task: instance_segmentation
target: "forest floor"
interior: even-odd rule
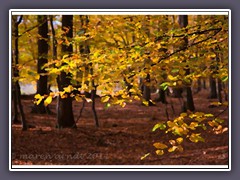
[[[128,103],[124,108],[117,106],[112,106],[106,109],[98,97],[96,107],[100,125],[99,129],[95,127],[93,116],[91,109],[91,104],[86,103],[82,116],[77,123],[77,129],[56,129],[56,115],[47,115],[31,114],[31,109],[33,105],[33,100],[31,96],[22,98],[27,121],[32,127],[25,131],[21,131],[21,125],[12,124],[12,165],[98,165],[228,165],[229,141],[229,131],[222,134],[215,134],[211,131],[202,131],[202,137],[205,138],[205,142],[193,143],[187,140],[183,142],[184,152],[166,153],[160,157],[155,154],[154,142],[167,142],[171,136],[160,131],[152,132],[153,126],[160,121],[167,121],[165,110],[165,105],[159,102],[154,106],[145,107],[139,102]],[[221,113],[225,107],[220,106],[213,108],[208,107],[212,101],[217,101],[217,99],[208,99],[208,90],[204,90],[194,95],[194,99],[196,111],[217,114]],[[172,119],[180,114],[180,103],[178,99],[167,97],[168,102],[172,102],[175,110],[175,116],[169,103],[168,107],[169,118]],[[76,120],[83,103],[73,102],[74,114]],[[222,124],[228,128],[229,114],[228,109],[218,117],[226,121]],[[54,101],[49,106],[54,113],[56,102]],[[152,154],[141,161],[142,156],[149,152]]]

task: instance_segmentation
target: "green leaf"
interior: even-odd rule
[[[161,89],[165,91],[168,87],[169,83],[167,82],[165,82],[160,85],[160,87],[163,88]]]
[[[224,76],[220,79],[224,82],[228,80],[228,76]]]
[[[215,118],[214,120],[219,123],[220,123],[220,124],[224,122],[224,120],[223,119]]]
[[[160,129],[160,124],[155,124],[152,130],[152,132],[156,131],[159,127]]]
[[[171,71],[172,73],[176,73],[179,72],[179,69],[172,69]]]
[[[198,134],[192,133],[190,137],[189,136],[189,140],[195,143],[200,142],[198,141],[204,142],[205,140],[199,135],[201,134]]]
[[[105,106],[106,109],[110,107],[112,105],[110,103],[106,103]]]
[[[167,126],[163,123],[159,123],[155,125],[152,130],[153,132],[157,130],[159,127],[160,130],[164,130],[166,127]]]

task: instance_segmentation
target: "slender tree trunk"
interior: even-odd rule
[[[97,85],[96,87],[95,82],[93,78],[91,81],[92,87],[95,89],[91,90],[90,96],[92,101],[92,102],[91,106],[95,122],[95,126],[98,127],[99,127],[99,125],[98,118],[95,106],[95,99],[97,95],[96,96],[97,89]],[[80,47],[80,53],[84,54],[85,55],[89,58],[90,50],[89,46],[87,42],[86,42],[81,46]],[[82,25],[85,34],[87,29],[85,28],[84,27],[88,26],[89,20],[88,16],[84,16],[80,15],[81,27]],[[86,69],[89,69],[89,72],[92,76],[93,74],[93,68],[92,63],[89,63],[89,67]],[[85,96],[87,96],[90,94],[86,92],[85,91]]]
[[[193,103],[193,98],[192,94],[191,85],[190,85],[186,87],[185,88],[186,94],[186,98],[184,98],[184,101],[183,106],[185,107],[181,108],[184,110],[186,109],[192,111],[196,110],[195,109],[194,102]],[[186,15],[180,15],[179,18],[179,23],[181,28],[187,27],[188,23],[188,16]],[[188,37],[184,37],[183,47],[184,46],[187,50],[188,42]],[[190,74],[190,70],[189,67],[186,67],[186,75],[189,75]]]
[[[206,80],[204,78],[203,80],[203,89],[207,89],[206,84]]]
[[[17,67],[19,63],[19,57],[18,40],[18,36],[19,32],[18,31],[18,27],[22,20],[23,16],[20,16],[18,20],[16,16],[16,20],[14,17],[14,36],[15,40],[14,41],[15,51],[14,55],[15,59],[15,64],[13,71],[13,76],[16,78],[20,77],[19,76],[19,69],[18,71]],[[17,79],[14,84],[15,93],[14,97],[19,107],[22,123],[22,130],[27,130],[27,125],[23,108],[21,101],[21,94],[19,82]],[[17,108],[16,104],[15,107],[16,108]],[[16,110],[15,108],[15,112],[17,112]],[[18,114],[14,115],[17,116],[17,115]]]
[[[150,74],[147,74],[147,78],[146,76],[145,81],[147,83],[143,83],[143,96],[144,100],[148,102],[148,106],[149,104],[150,106],[154,104],[150,101],[151,99],[151,90],[149,85],[150,83]]]
[[[201,79],[198,79],[197,82],[197,92],[200,92],[202,88],[202,86]]]
[[[48,58],[48,25],[47,16],[45,15],[38,15],[37,20],[38,18],[38,22],[40,25],[38,28],[38,33],[40,37],[38,39],[38,61],[37,63],[38,73],[40,76],[39,80],[37,82],[37,94],[43,95],[47,95],[49,93],[48,90],[48,76],[43,74],[46,73],[46,71],[43,67],[48,61],[47,56]],[[38,105],[34,105],[33,110],[32,108],[32,113],[37,113],[41,114],[50,113],[50,112],[49,108],[44,106],[44,101],[43,101]]]
[[[218,79],[218,100],[221,104],[222,102],[222,93],[221,95],[222,89],[222,83],[220,79]]]
[[[213,77],[210,77],[209,79],[210,89],[210,93],[209,98],[212,99],[216,99],[217,98],[217,94],[216,81]]]
[[[167,104],[165,91],[164,90],[160,88],[159,91],[157,101],[158,101],[164,104]]]
[[[12,82],[12,92],[13,108],[14,113],[13,116],[13,124],[19,124],[22,122],[19,119],[18,106],[17,93],[17,89],[15,83],[16,82]],[[12,74],[13,77],[16,77],[14,76],[18,74],[15,73],[16,69],[15,68],[17,67],[13,67],[13,71],[14,71]],[[15,64],[13,58],[13,52],[12,55],[12,64]]]
[[[58,100],[57,113],[57,118],[58,128],[75,128],[76,126],[74,119],[72,104],[72,99],[69,94],[66,98],[63,98],[59,97]],[[73,16],[71,15],[63,15],[62,18],[62,28],[65,32],[66,29],[65,28],[69,29],[68,30],[66,34],[67,38],[69,38],[69,42],[73,36]],[[61,72],[61,73],[58,77],[57,81],[58,83],[58,87],[59,91],[63,91],[63,88],[68,86],[69,84],[70,86],[70,77],[69,79],[70,74],[68,74],[65,72]],[[68,45],[67,46],[64,42],[62,45],[62,53],[67,54],[70,56],[72,55],[73,49],[72,44]]]

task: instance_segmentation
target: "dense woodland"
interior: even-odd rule
[[[228,164],[228,80],[229,58],[228,39],[229,35],[228,16],[224,15],[12,15],[12,35],[12,100],[12,164],[166,164],[173,165],[196,164]],[[36,86],[35,94],[26,95],[21,90],[21,86],[30,84]]]

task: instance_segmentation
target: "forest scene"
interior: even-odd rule
[[[9,92],[11,96],[11,157],[12,165],[229,165],[229,160],[229,93],[229,15],[147,15],[81,15],[64,15],[24,15],[11,15],[11,68],[11,88]]]

